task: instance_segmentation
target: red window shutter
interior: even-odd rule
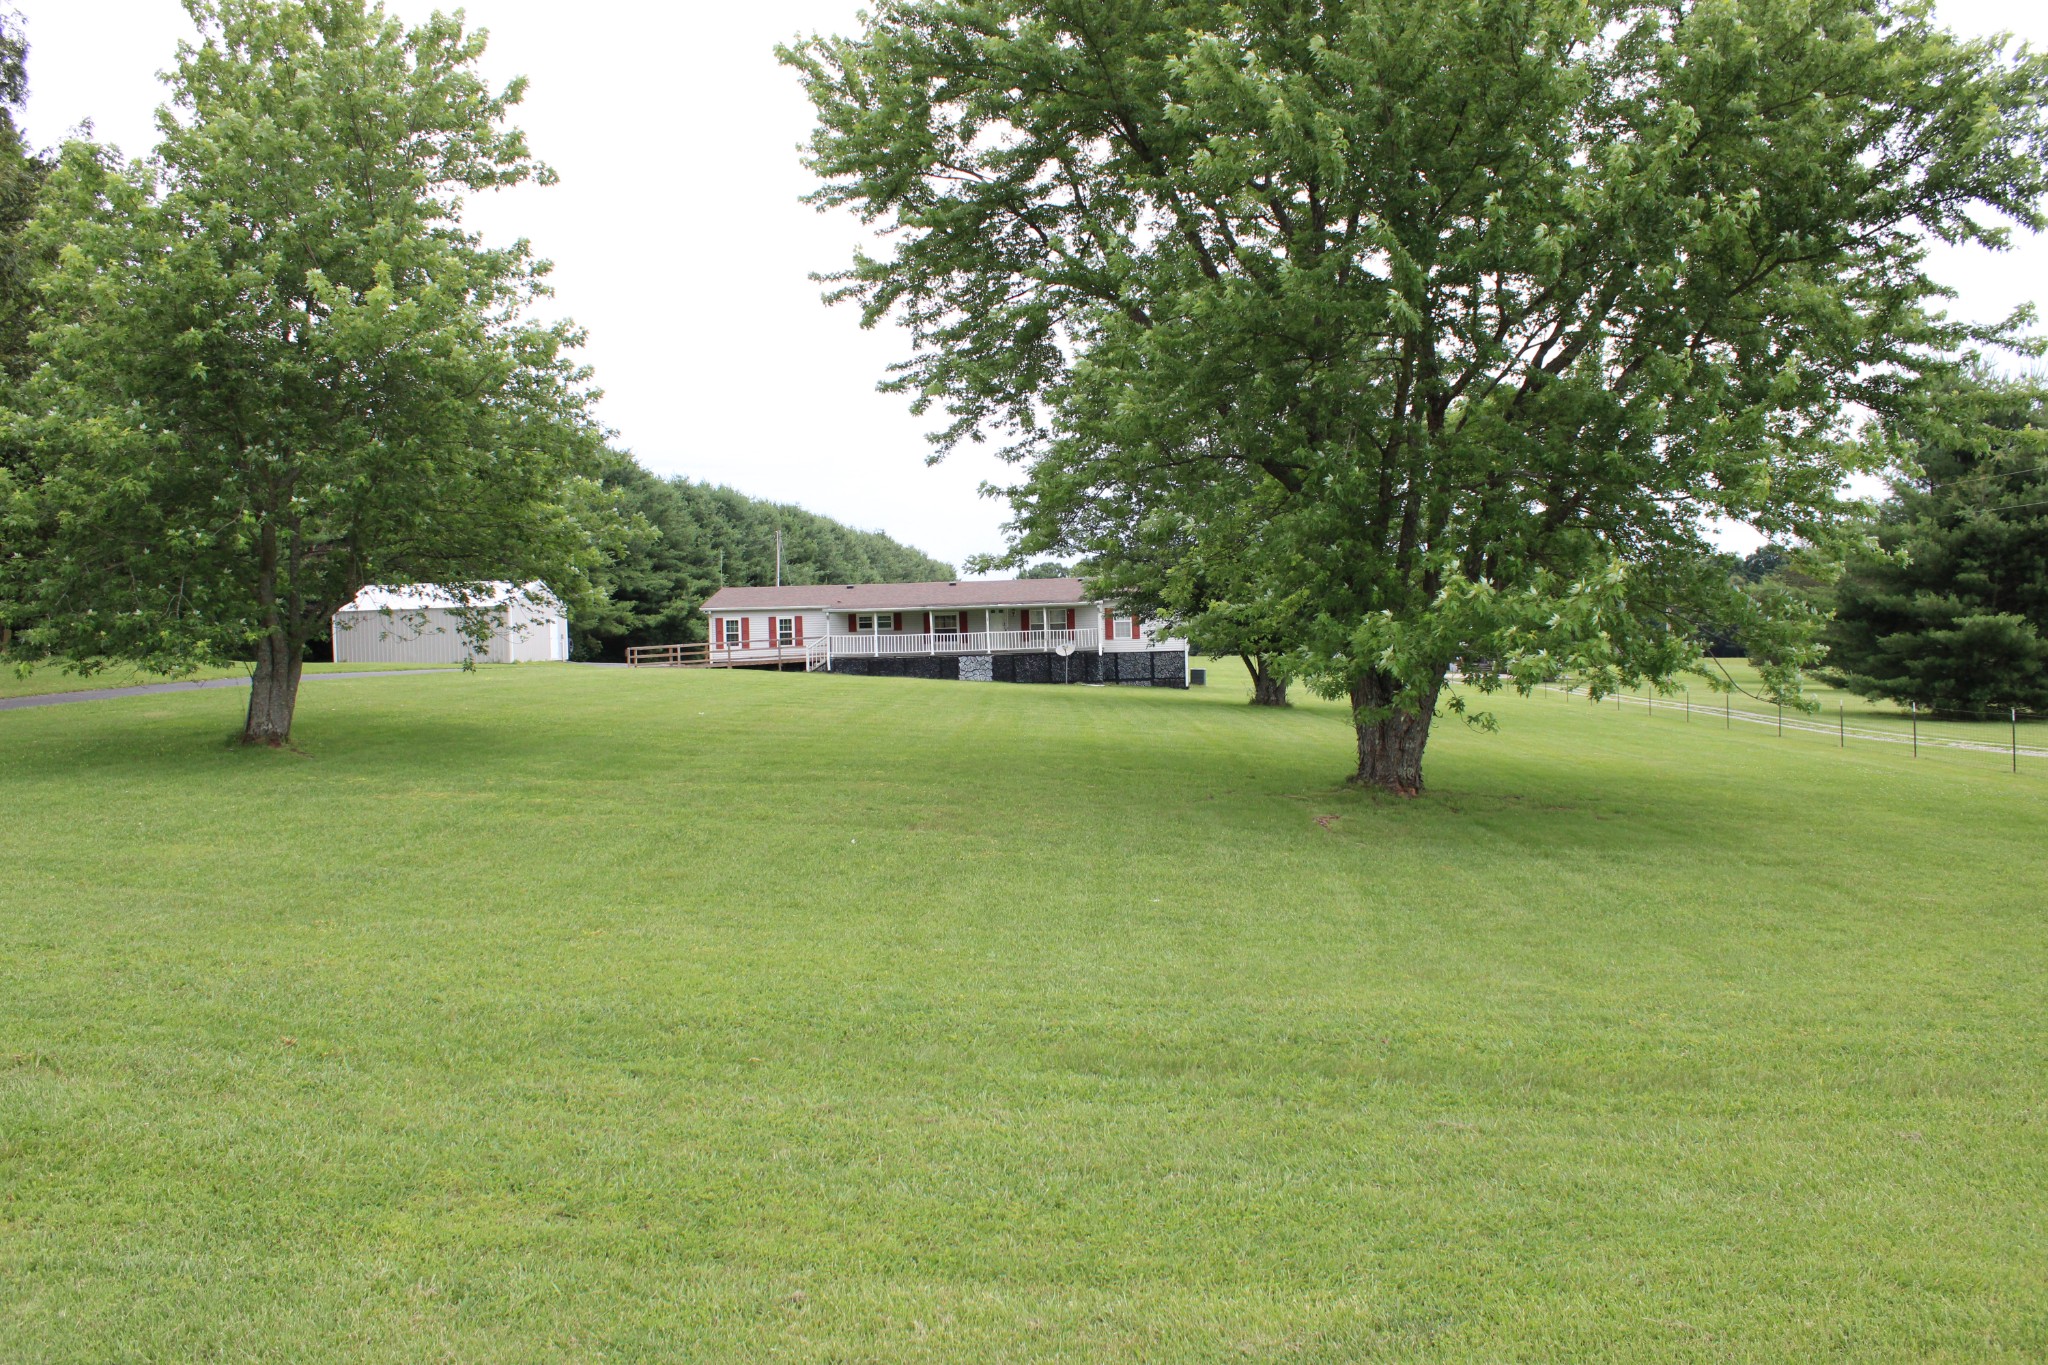
[[[1076,611],[1072,608],[1068,608],[1066,614],[1066,629],[1070,631],[1074,630],[1076,625]]]
[[[804,636],[803,632],[804,618],[799,615],[794,618],[794,645],[801,647],[804,643]]]
[[[1111,640],[1116,639],[1114,615],[1104,610],[1103,617],[1105,639]]]
[[[902,613],[898,612],[892,614],[892,630],[900,634],[903,630]]]
[[[928,634],[932,634],[933,617],[929,611],[924,614],[924,633]]]
[[[750,647],[750,617],[741,617],[740,621],[741,629],[741,645],[742,649]]]
[[[711,643],[715,646],[722,644],[723,640],[723,618],[714,617],[712,623]]]
[[[1138,639],[1140,635],[1140,617],[1135,613],[1130,616],[1130,638],[1134,640]]]

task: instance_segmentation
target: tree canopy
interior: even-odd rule
[[[67,146],[45,189],[30,241],[55,263],[40,279],[41,318],[10,434],[27,449],[8,534],[32,552],[8,567],[11,594],[26,603],[31,645],[84,664],[124,657],[160,671],[256,657],[247,741],[287,742],[303,647],[367,583],[440,582],[462,593],[488,579],[544,580],[566,597],[577,596],[590,538],[576,517],[580,480],[597,472],[600,447],[572,325],[529,320],[548,270],[523,241],[490,247],[461,226],[464,195],[551,177],[507,119],[524,85],[492,90],[477,71],[484,38],[442,13],[410,29],[365,0],[187,0],[200,39],[180,49],[154,155],[134,163],[85,142]]]
[[[30,148],[16,118],[27,97],[27,45],[18,16],[0,13],[0,392],[12,391],[30,367],[28,336],[33,310],[34,257],[25,230],[49,166],[49,159]],[[0,651],[8,650],[20,620],[6,593],[6,563],[22,554],[20,545],[0,538]],[[24,462],[20,444],[0,431],[0,511],[4,509],[15,482],[14,472]]]
[[[1454,665],[1486,660],[1480,685],[1521,684],[1571,667],[1595,689],[1670,675],[1696,659],[1702,622],[1735,619],[1748,639],[1803,629],[1802,618],[1771,621],[1710,554],[1703,525],[1716,518],[1813,543],[1839,538],[1848,510],[1837,491],[1868,448],[1842,440],[1850,411],[1901,415],[1969,348],[2017,341],[2024,317],[1981,328],[1945,319],[1927,240],[2000,244],[2005,219],[2041,226],[2048,62],[1944,32],[1916,0],[1341,0],[1312,6],[1199,0],[880,0],[858,34],[787,46],[819,114],[810,154],[820,206],[849,206],[891,234],[889,251],[857,256],[833,294],[907,327],[912,349],[891,383],[949,416],[939,442],[995,438],[1027,471],[1016,491],[1022,553],[1090,552],[1089,505],[1114,496],[1135,515],[1189,515],[1269,497],[1260,576],[1309,604],[1297,656],[1302,675],[1353,702],[1360,782],[1419,790],[1423,744]]]
[[[1965,385],[1950,404],[1884,436],[1899,445],[1910,472],[1897,479],[1875,525],[1872,550],[1853,556],[1839,585],[1835,614],[1825,633],[1828,674],[1859,693],[1958,717],[1982,718],[2014,708],[2048,712],[2048,390],[2039,381],[1991,380]]]
[[[29,147],[16,117],[26,101],[28,90],[27,64],[28,46],[17,16],[0,14],[0,379],[18,382],[28,366],[28,335],[32,306],[31,278],[35,265],[24,232],[50,161]]]

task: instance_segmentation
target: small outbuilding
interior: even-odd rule
[[[434,584],[366,587],[332,619],[334,654],[336,662],[443,663],[496,663],[564,661],[569,657],[568,625],[562,604],[544,585],[497,582],[464,597]]]

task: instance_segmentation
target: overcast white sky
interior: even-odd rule
[[[524,73],[532,84],[517,118],[562,184],[479,200],[470,221],[491,235],[526,235],[556,266],[557,305],[590,331],[589,359],[605,392],[601,417],[649,469],[720,483],[884,532],[954,563],[1002,545],[1003,504],[976,496],[979,484],[1008,478],[1006,466],[975,451],[926,468],[926,422],[909,415],[906,399],[874,392],[887,364],[905,353],[899,334],[860,331],[854,311],[824,308],[809,273],[841,267],[863,234],[849,217],[822,218],[798,201],[811,185],[797,158],[811,115],[794,77],[774,61],[772,45],[804,31],[852,32],[860,0],[745,0],[741,3],[652,3],[648,0],[470,0],[467,16],[492,35],[485,66],[495,81]],[[31,44],[28,134],[47,146],[89,118],[98,137],[138,156],[154,145],[153,113],[164,97],[157,78],[190,28],[178,0],[15,0]],[[2048,242],[2030,238],[2003,258],[1974,253],[1942,262],[1965,316],[1999,317],[2022,300],[2048,304]],[[2037,0],[1939,0],[1942,17],[1962,32],[2008,31],[2048,47],[2048,6]],[[427,0],[386,0],[396,13],[415,20],[436,7]]]

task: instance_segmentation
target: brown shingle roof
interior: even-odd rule
[[[723,587],[705,602],[704,611],[815,610],[888,610],[1073,605],[1088,601],[1081,580],[1073,578],[765,587]]]

